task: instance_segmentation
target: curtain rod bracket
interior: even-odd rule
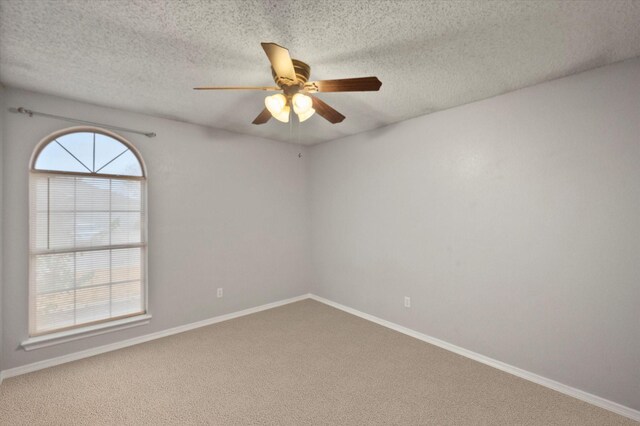
[[[24,114],[26,114],[30,117],[33,117],[33,112],[22,107],[19,107],[16,111],[16,112]]]
[[[35,115],[76,123],[88,125],[96,126],[119,131],[131,133],[140,134],[152,138],[156,136],[156,132],[147,132],[130,129],[104,124],[98,123],[82,120],[50,114],[38,112],[22,107],[14,108],[12,107],[8,110],[13,113],[17,113],[27,115],[32,118]]]

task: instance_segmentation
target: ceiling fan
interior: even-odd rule
[[[273,78],[277,86],[226,86],[196,87],[195,90],[246,90],[283,91],[265,98],[265,109],[254,119],[253,124],[265,124],[272,116],[282,122],[289,122],[292,108],[301,123],[306,120],[316,112],[331,123],[335,124],[343,121],[346,117],[312,94],[318,92],[378,91],[382,84],[377,77],[366,77],[330,80],[308,81],[310,74],[310,66],[303,62],[290,57],[288,49],[273,43],[261,43],[261,44],[271,64]]]

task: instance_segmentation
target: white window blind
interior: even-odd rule
[[[145,178],[106,176],[92,174],[44,172],[35,170],[31,173],[30,228],[30,335],[34,336],[146,313],[145,274],[146,245],[145,224]]]

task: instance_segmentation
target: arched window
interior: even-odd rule
[[[30,182],[30,336],[36,336],[105,323],[146,314],[146,173],[141,157],[132,145],[119,136],[101,129],[84,127],[69,129],[53,134],[41,142],[34,152],[31,163]]]

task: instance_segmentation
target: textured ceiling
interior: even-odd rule
[[[192,1],[164,0],[88,1],[0,0],[0,81],[5,84],[127,110],[136,111],[274,139],[313,144],[488,97],[558,77],[640,55],[640,1],[475,1],[318,1]],[[195,85],[272,85],[269,65],[260,45],[262,41],[276,42],[289,48],[293,57],[311,64],[313,80],[377,75],[383,83],[381,92],[321,94],[321,98],[348,117],[335,126],[316,116],[296,128],[273,120],[261,127],[249,124],[263,107],[264,92],[193,92]]]

